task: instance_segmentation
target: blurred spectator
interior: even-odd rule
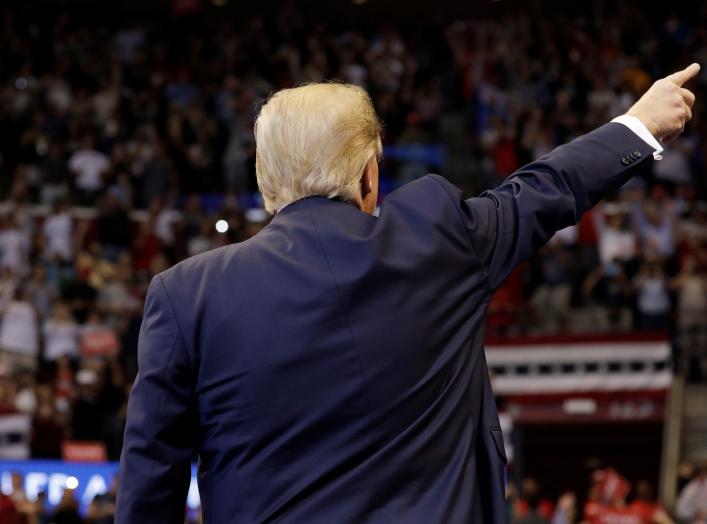
[[[488,309],[488,317],[487,328],[490,334],[503,336],[510,335],[517,335],[520,331],[522,327],[522,318],[525,308],[525,301],[523,285],[523,275],[526,269],[524,264],[514,270],[493,296]]]
[[[639,208],[634,208],[633,220],[642,244],[643,252],[649,256],[658,257],[665,260],[671,258],[675,253],[675,224],[673,215],[672,206],[662,208],[656,203],[650,201],[644,204],[643,209]]]
[[[70,188],[67,164],[64,153],[64,145],[60,142],[52,142],[49,147],[48,154],[41,164],[43,176],[40,191],[40,202],[44,204],[52,204],[60,201],[69,195]]]
[[[9,215],[0,219],[0,269],[9,271],[14,275],[21,276],[25,275],[29,266],[29,255],[30,245],[28,237],[25,231],[21,230],[14,215]]]
[[[79,513],[79,504],[75,497],[74,490],[65,488],[61,498],[54,511],[52,519],[53,523],[58,524],[83,524],[83,520]]]
[[[60,459],[62,455],[62,443],[65,437],[64,422],[58,411],[50,385],[43,384],[37,387],[37,408],[32,423],[31,450],[32,456],[37,458]]]
[[[513,519],[512,524],[551,524],[547,515],[552,513],[548,503],[541,498],[540,485],[533,479],[524,479],[522,489],[522,498],[516,511],[517,516]]]
[[[187,244],[187,252],[188,256],[193,256],[204,252],[214,248],[216,245],[213,239],[214,228],[208,219],[202,219],[199,224],[199,232],[190,238]]]
[[[662,155],[662,160],[654,165],[654,173],[657,179],[676,184],[689,184],[693,182],[692,170],[690,164],[690,159],[697,148],[694,135],[688,132],[681,136],[671,144],[671,147],[665,149]]]
[[[139,225],[139,229],[134,242],[135,270],[143,272],[149,272],[152,263],[162,252],[163,247],[161,241],[154,232],[155,226],[155,217],[151,216],[148,219]]]
[[[636,254],[636,240],[634,232],[626,227],[626,221],[625,210],[618,204],[607,204],[596,208],[592,213],[598,237],[598,249],[602,264],[607,264],[616,261],[623,263],[632,259]]]
[[[79,371],[76,376],[76,382],[78,386],[78,394],[73,406],[72,422],[71,426],[73,430],[72,438],[75,440],[92,441],[100,441],[103,437],[104,424],[105,418],[108,414],[103,412],[101,408],[99,396],[101,387],[98,375],[94,369],[88,368],[84,368]]]
[[[36,501],[33,504],[33,511],[34,523],[30,522],[29,524],[51,524],[50,517],[47,510],[47,491],[40,491],[37,495]]]
[[[39,264],[32,267],[32,273],[24,288],[25,295],[34,307],[41,319],[46,319],[52,309],[52,305],[58,296],[57,289],[48,281],[46,269],[43,265]]]
[[[677,276],[672,279],[670,285],[677,293],[677,322],[679,333],[679,342],[683,358],[681,364],[683,370],[689,369],[690,361],[695,360],[696,368],[701,376],[707,376],[707,320],[707,278],[704,272],[700,271],[697,260],[692,254],[684,258],[682,267]]]
[[[26,522],[30,520],[34,513],[34,506],[27,496],[23,486],[23,478],[21,474],[17,472],[13,472],[11,475],[11,483],[12,491],[10,495],[11,500],[16,511],[23,519]]]
[[[68,168],[75,178],[74,183],[79,203],[86,204],[93,204],[100,191],[104,185],[104,179],[110,165],[109,160],[105,154],[95,149],[95,139],[90,133],[83,138],[81,147],[70,157],[68,164]]]
[[[641,518],[643,523],[672,524],[672,520],[666,511],[662,506],[655,498],[654,491],[650,483],[644,480],[642,480],[636,483],[635,492],[635,498],[629,505],[629,510],[633,515],[637,515]]]
[[[576,495],[570,491],[566,493],[562,494],[558,500],[552,520],[552,524],[571,524],[576,521],[577,513],[577,504]]]
[[[154,228],[154,232],[156,236],[160,241],[165,251],[172,255],[174,254],[175,236],[175,225],[181,220],[181,212],[166,205],[159,199],[154,199],[151,205],[150,210],[151,214],[155,217]]]
[[[559,333],[567,328],[570,302],[572,294],[572,278],[571,271],[572,257],[558,240],[552,241],[544,248],[539,279],[540,283],[530,301],[537,322],[533,325],[543,333]]]
[[[693,463],[689,461],[682,461],[678,466],[677,476],[676,483],[676,492],[679,493],[683,490],[686,485],[692,481],[695,476],[697,469]]]
[[[54,375],[54,388],[52,392],[55,396],[55,404],[59,412],[64,413],[68,412],[70,403],[75,398],[75,377],[74,368],[68,356],[65,355],[58,358],[57,362],[56,371]]]
[[[121,366],[115,359],[105,361],[99,368],[99,373],[102,373],[101,384],[101,389],[99,395],[99,401],[103,411],[105,413],[112,417],[116,411],[120,409],[125,399],[125,381]]]
[[[604,470],[595,471],[592,480],[597,493],[592,505],[585,506],[585,519],[594,524],[610,524],[616,522],[628,524],[642,524],[642,517],[633,513],[627,506],[626,499],[631,487],[627,479],[612,468],[608,468]]]
[[[685,486],[680,493],[677,504],[676,509],[677,516],[685,522],[691,524],[703,524],[707,523],[707,464],[703,464],[700,468],[696,477]]]
[[[110,489],[107,493],[95,496],[89,505],[86,514],[86,524],[113,524],[113,517],[115,512],[117,477],[112,482]]]
[[[53,307],[52,313],[51,317],[46,320],[43,327],[44,347],[44,357],[46,360],[53,361],[64,355],[77,360],[79,356],[79,336],[80,328],[74,319],[70,308],[65,302],[57,301]]]
[[[62,290],[62,297],[69,305],[77,322],[84,323],[93,307],[97,293],[95,288],[90,284],[89,279],[93,268],[85,266],[80,266],[77,259],[76,277],[65,284]]]
[[[132,225],[126,211],[121,205],[120,201],[112,194],[108,193],[101,200],[99,215],[97,222],[98,237],[101,244],[101,255],[109,261],[115,261],[118,257],[120,253],[129,249],[132,241]]]
[[[106,272],[104,281],[97,294],[96,305],[101,313],[105,315],[106,323],[115,327],[125,317],[129,315],[141,306],[138,301],[131,293],[130,284],[132,281],[132,268],[130,264],[122,263],[124,264],[116,264],[110,271]]]
[[[121,454],[127,415],[128,402],[130,391],[132,384],[123,384],[119,390],[121,380],[116,377],[117,372],[114,372],[112,379],[113,396],[112,397],[115,402],[120,401],[119,405],[113,409],[113,416],[107,421],[105,441],[109,459],[118,461]],[[117,366],[112,369],[119,370]]]
[[[43,227],[43,232],[45,239],[45,245],[44,256],[48,261],[57,258],[62,261],[70,261],[72,257],[73,251],[72,245],[73,241],[73,219],[67,207],[66,201],[61,200],[57,200],[52,213],[45,220]]]
[[[670,309],[670,298],[665,274],[659,259],[653,257],[645,260],[633,283],[637,296],[637,325],[639,329],[652,330],[663,330],[668,328]]]
[[[11,269],[5,268],[0,268],[0,311],[4,311],[9,305],[16,295],[17,285],[16,279],[12,273]]]
[[[39,348],[39,335],[37,327],[37,316],[33,305],[25,299],[22,292],[18,291],[16,299],[12,301],[5,307],[0,325],[0,360],[13,372],[24,370],[36,371]]]
[[[37,408],[37,400],[35,390],[35,378],[33,373],[29,372],[24,372],[16,375],[15,384],[16,384],[15,399],[15,408],[17,412],[32,416]]]
[[[0,524],[23,524],[24,517],[19,514],[10,496],[3,494],[5,493],[0,492]]]
[[[589,275],[583,284],[583,293],[585,300],[601,305],[600,315],[596,324],[600,328],[607,326],[613,331],[623,330],[627,324],[626,320],[628,313],[627,306],[630,293],[630,285],[627,279],[622,266],[617,259],[606,264],[598,266]]]

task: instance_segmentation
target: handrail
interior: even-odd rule
[[[668,510],[672,511],[676,502],[677,494],[677,487],[676,482],[678,465],[680,459],[682,430],[684,415],[685,382],[683,376],[675,374],[668,392],[668,400],[665,405],[660,473],[659,499]]]

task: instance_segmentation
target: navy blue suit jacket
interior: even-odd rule
[[[288,205],[254,238],[188,259],[154,278],[149,289],[139,341],[139,373],[130,398],[120,473],[116,524],[182,523],[192,460],[198,455],[200,488],[205,522],[217,524],[241,522],[336,523],[506,523],[504,496],[504,448],[483,350],[484,324],[489,298],[515,266],[541,247],[556,230],[577,222],[583,212],[652,161],[652,148],[622,124],[610,123],[556,150],[520,170],[495,189],[466,201],[446,179],[430,174],[387,196],[376,219],[347,203],[313,196]]]

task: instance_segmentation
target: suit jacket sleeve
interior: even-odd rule
[[[138,345],[138,374],[130,396],[120,469],[115,523],[120,524],[184,523],[185,500],[190,480],[191,462],[195,449],[192,367],[161,276],[153,278],[148,291]]]
[[[546,243],[556,231],[578,222],[584,212],[593,206],[608,193],[617,189],[639,171],[652,163],[654,149],[621,123],[609,123],[560,147],[517,171],[496,188],[482,193],[477,197],[463,200],[459,190],[441,177],[434,176],[452,198],[467,232],[475,255],[486,270],[491,288],[497,288],[514,268]]]

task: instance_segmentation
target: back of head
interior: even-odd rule
[[[636,483],[635,492],[635,497],[637,500],[648,501],[652,501],[654,498],[652,485],[648,481],[644,480],[640,480]]]
[[[538,508],[540,503],[540,486],[536,480],[532,478],[524,478],[522,484],[522,492],[528,506],[528,508],[531,512],[535,512]]]
[[[697,474],[701,478],[707,478],[707,460],[706,460],[699,466]]]
[[[256,173],[259,188],[264,197],[266,210],[272,214],[291,202],[309,196],[338,197],[355,202],[360,194],[360,179],[368,160],[381,154],[380,124],[370,99],[366,92],[358,86],[332,83],[316,83],[278,91],[263,105],[255,124],[256,152]]]

